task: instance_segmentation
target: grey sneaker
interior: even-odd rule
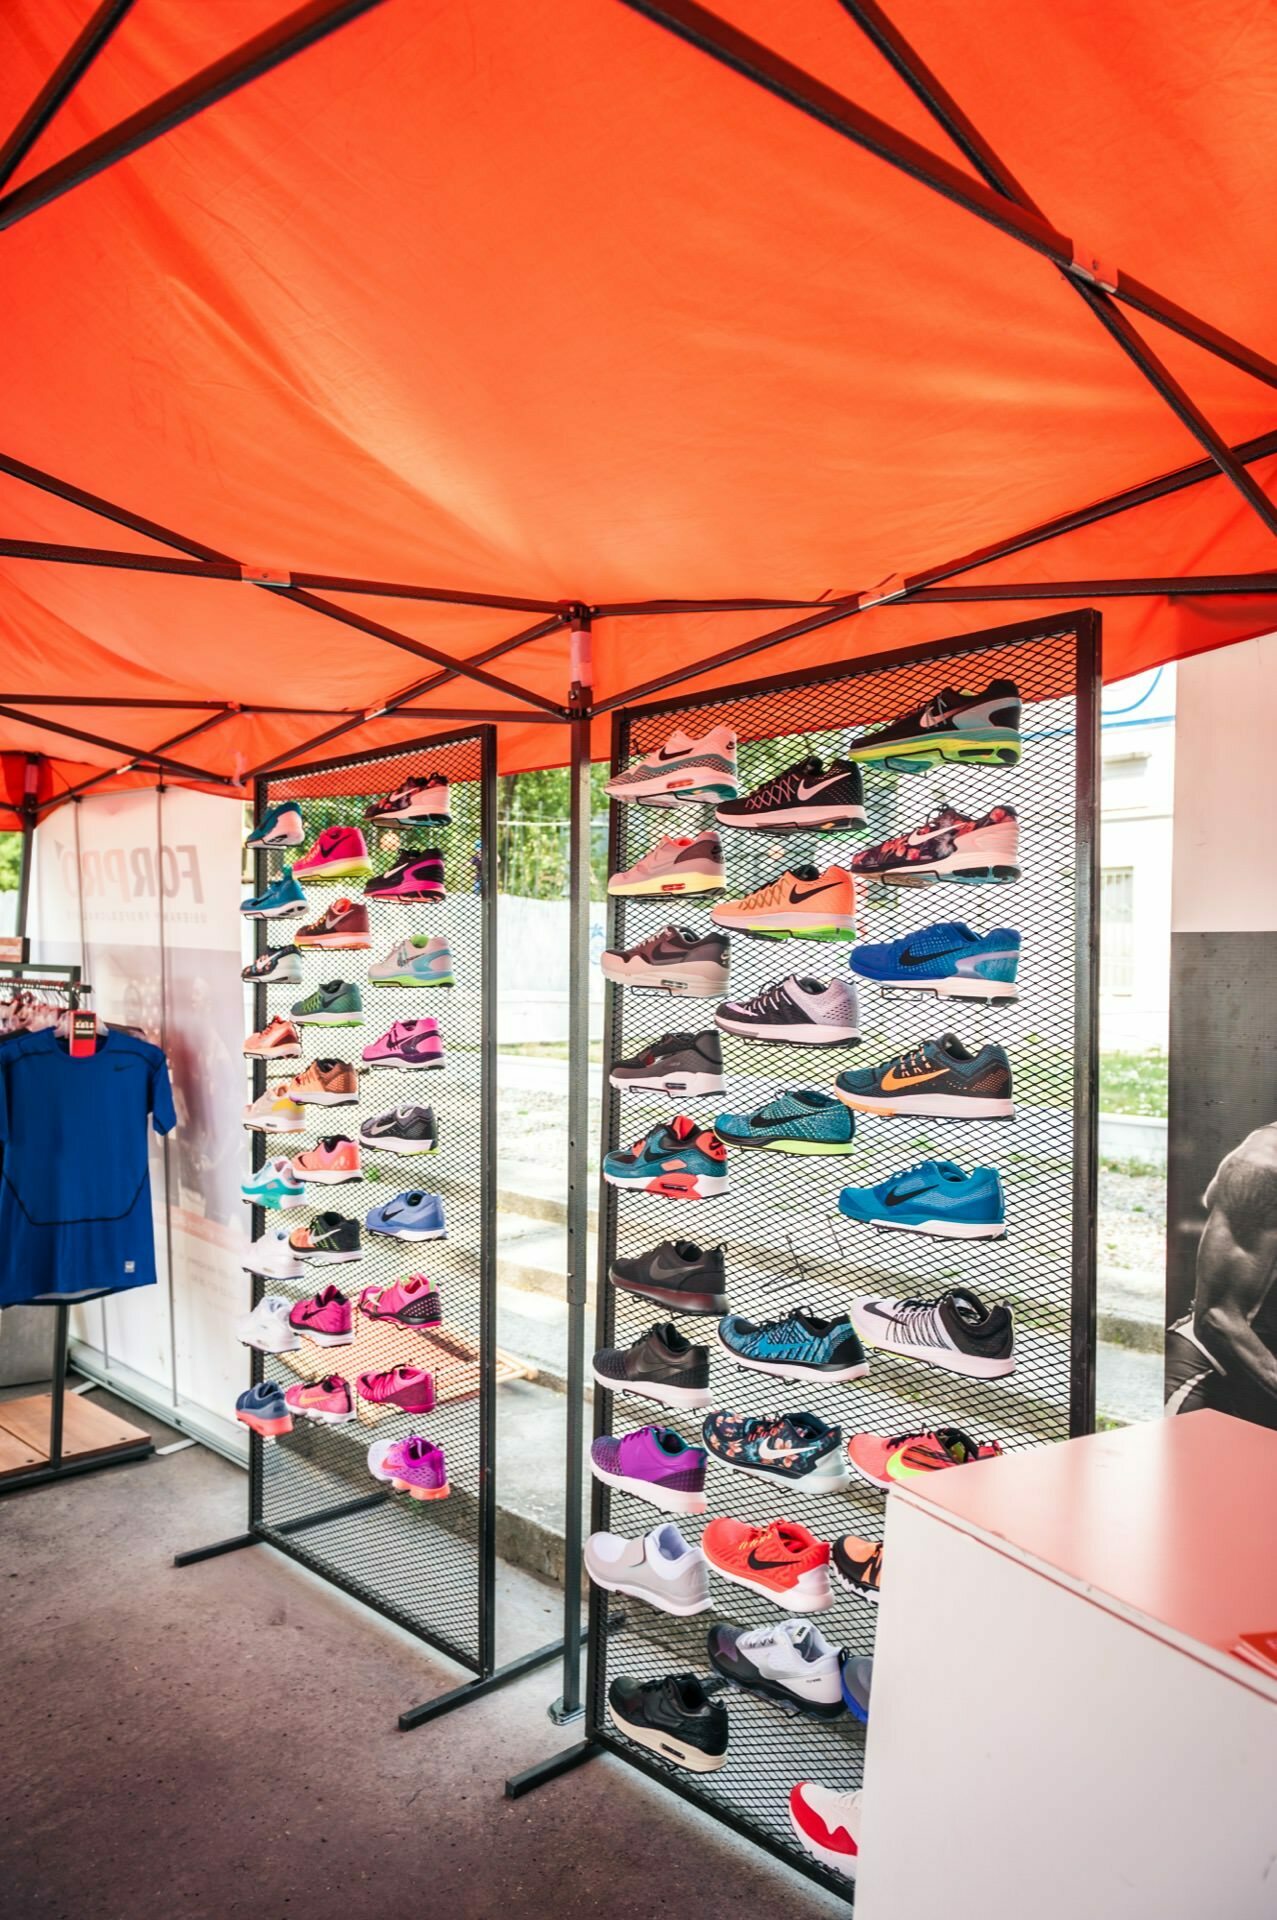
[[[674,893],[703,893],[720,890],[726,885],[721,844],[717,833],[708,831],[694,838],[663,838],[630,869],[616,873],[608,881],[608,892],[613,895],[635,896]]]
[[[691,929],[670,924],[631,949],[605,950],[600,961],[604,978],[617,984],[667,990],[672,995],[716,998],[726,991],[728,976],[728,937],[718,933],[700,934]]]
[[[665,1035],[628,1060],[617,1061],[609,1075],[611,1085],[622,1090],[660,1091],[679,1096],[703,1096],[723,1093],[725,1089],[720,1038],[714,1030]]]
[[[362,999],[359,987],[353,983],[337,980],[322,984],[292,1008],[291,1017],[298,1024],[311,1024],[329,1026],[359,1026],[362,1022]]]
[[[715,1022],[723,1031],[753,1040],[820,1046],[849,1044],[860,1040],[860,1016],[855,986],[839,978],[827,983],[815,978],[791,976],[742,1001],[725,1001],[715,1012]]]
[[[674,1523],[664,1523],[635,1541],[607,1532],[596,1532],[588,1538],[584,1551],[586,1569],[592,1584],[605,1590],[643,1600],[658,1610],[676,1616],[694,1615],[711,1608],[707,1562],[700,1547],[687,1544]]]

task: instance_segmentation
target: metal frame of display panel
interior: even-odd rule
[[[1098,615],[1087,611],[948,640],[920,649],[623,710],[613,717],[614,771],[681,728],[694,737],[721,723],[737,729],[742,791],[811,751],[832,759],[852,735],[920,705],[946,685],[1014,678],[1024,701],[1022,758],[1015,769],[946,766],[921,774],[864,769],[868,826],[851,834],[779,836],[720,827],[727,877],[725,895],[609,899],[609,947],[630,947],[670,920],[705,924],[715,899],[740,896],[806,858],[823,867],[922,819],[945,800],[972,814],[1009,801],[1021,816],[1020,879],[1010,886],[869,889],[860,938],[889,940],[935,920],[966,919],[983,931],[1014,922],[1024,935],[1019,1000],[994,1006],[861,989],[861,1044],[816,1050],[722,1038],[727,1095],[691,1103],[603,1088],[603,1153],[684,1109],[708,1126],[718,1111],[749,1111],[782,1086],[826,1085],[846,1065],[879,1062],[924,1037],[955,1029],[971,1045],[1001,1038],[1012,1057],[1017,1121],[923,1121],[858,1114],[853,1151],[832,1161],[729,1149],[729,1191],[696,1204],[620,1192],[600,1179],[597,1346],[626,1345],[666,1312],[616,1292],[606,1277],[615,1252],[634,1254],[669,1236],[726,1241],[731,1310],[766,1318],[802,1302],[837,1313],[852,1293],[934,1294],[959,1281],[1017,1308],[1017,1371],[1006,1380],[972,1381],[890,1355],[872,1357],[869,1378],[842,1387],[799,1386],[738,1369],[714,1343],[712,1322],[685,1317],[682,1332],[711,1346],[712,1405],[754,1413],[808,1407],[851,1432],[955,1424],[1010,1447],[1066,1438],[1094,1427],[1097,924]],[[865,1731],[851,1717],[825,1724],[787,1716],[759,1698],[728,1692],[732,1739],[722,1771],[691,1776],[633,1745],[610,1721],[605,1700],[610,1677],[709,1670],[704,1633],[717,1620],[757,1626],[785,1618],[784,1610],[711,1574],[712,1611],[684,1621],[591,1590],[585,1739],[506,1783],[514,1797],[606,1750],[846,1898],[852,1888],[801,1851],[786,1822],[787,1787],[809,1777],[842,1789],[860,1782]],[[1007,1193],[1007,1239],[973,1244],[875,1233],[836,1214],[842,1184],[868,1185],[924,1156],[1000,1165]],[[849,1532],[881,1538],[884,1496],[867,1486],[805,1500],[709,1461],[707,1517],[797,1518],[828,1540]],[[713,1002],[608,985],[603,1054],[610,1065],[661,1033],[712,1026]],[[841,971],[848,949],[731,936],[730,994],[742,998],[788,973]],[[704,807],[670,811],[612,804],[609,872],[630,864],[658,838],[715,824]],[[663,1423],[696,1440],[699,1418],[594,1387],[595,1435]],[[874,1607],[838,1589],[834,1608],[815,1623],[855,1655],[872,1650]],[[639,1536],[662,1519],[655,1508],[595,1483],[590,1525]],[[689,1539],[703,1523],[678,1520]]]

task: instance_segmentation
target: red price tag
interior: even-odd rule
[[[69,1053],[72,1058],[91,1057],[96,1053],[97,1033],[96,1018],[92,1011],[74,1010],[71,1014],[69,1044]]]

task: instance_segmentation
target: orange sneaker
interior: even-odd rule
[[[280,1090],[283,1097],[298,1104],[317,1104],[322,1105],[355,1104],[358,1100],[358,1074],[351,1064],[334,1059],[320,1059],[311,1063]]]
[[[825,941],[852,940],[856,936],[857,882],[846,869],[834,865],[821,871],[810,865],[799,865],[742,899],[723,902],[712,909],[711,919],[721,927],[759,937],[779,939],[793,937]]]
[[[333,1185],[358,1181],[361,1177],[360,1149],[351,1139],[339,1136],[329,1136],[321,1139],[315,1147],[304,1150],[292,1158],[293,1173],[308,1184]]]
[[[800,1524],[780,1519],[761,1527],[725,1516],[708,1522],[700,1542],[709,1566],[727,1580],[766,1597],[785,1610],[802,1613],[824,1611],[834,1604],[829,1578],[830,1547]]]
[[[300,1056],[302,1052],[301,1037],[291,1021],[281,1016],[274,1016],[264,1029],[249,1036],[244,1043],[243,1052],[246,1057],[253,1058],[274,1059]]]

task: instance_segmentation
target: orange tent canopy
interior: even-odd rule
[[[278,0],[11,0],[0,13],[0,346],[6,378],[0,449],[0,823],[13,824],[26,755],[43,755],[37,800],[163,778],[229,791],[257,769],[410,737],[479,713],[498,715],[505,770],[566,761],[569,712],[607,707],[678,675],[699,687],[898,647],[1082,604],[1102,607],[1107,677],[1270,629],[1277,581],[1274,281],[1277,262],[1277,12],[1238,0],[1170,11],[1147,0],[891,0],[890,18],[871,0],[721,0],[717,16],[685,0],[315,0],[291,14]],[[592,628],[592,694],[573,699],[573,625]]]

